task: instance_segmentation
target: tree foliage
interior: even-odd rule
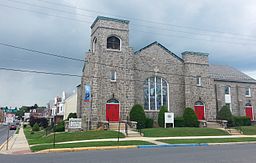
[[[183,115],[185,128],[186,127],[199,127],[199,122],[197,117],[193,109],[188,107],[187,109],[186,107]]]
[[[136,121],[137,123],[137,128],[140,129],[145,128],[146,117],[143,107],[139,104],[135,104],[132,108],[130,112],[130,120],[132,121]]]
[[[164,115],[165,117],[165,112],[168,112],[168,108],[165,106],[161,106],[160,110],[158,114],[158,124],[160,127],[164,127],[165,122],[164,117],[165,119]]]

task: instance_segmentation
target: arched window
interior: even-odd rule
[[[156,76],[152,77],[151,77],[144,81],[144,109],[147,110],[160,110],[160,107],[163,106],[167,106],[169,111],[169,96],[168,92],[169,86],[166,80]]]
[[[225,91],[224,89],[225,95],[230,95],[230,86],[225,86]]]
[[[96,50],[96,46],[97,40],[96,36],[93,40],[92,47],[92,52],[95,52]]]
[[[115,49],[120,50],[120,39],[114,36],[111,36],[107,38],[107,49]]]
[[[247,102],[245,106],[248,107],[252,106],[250,102],[248,102],[248,104]]]
[[[204,103],[201,101],[197,101],[196,103],[195,101],[195,106],[204,106]]]

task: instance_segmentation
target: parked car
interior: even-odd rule
[[[10,130],[16,130],[17,126],[15,124],[11,124],[9,127]]]

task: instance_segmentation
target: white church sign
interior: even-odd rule
[[[80,125],[82,125],[82,121],[81,118],[70,118],[69,121],[69,128],[72,129],[79,129],[83,126]]]
[[[166,129],[166,124],[167,124],[171,123],[174,129],[174,113],[172,113],[166,112],[165,115],[165,127]]]

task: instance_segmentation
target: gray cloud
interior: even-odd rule
[[[154,41],[158,41],[177,55],[186,50],[206,52],[210,54],[210,62],[218,64],[227,64],[242,70],[255,77],[256,68],[254,59],[256,52],[255,42],[256,30],[256,2],[252,0],[242,1],[244,0],[222,0],[218,1],[206,0],[189,1],[185,0],[176,1],[174,0],[166,0],[156,3],[155,1],[141,0],[120,1],[116,0],[110,1],[103,0],[93,1],[89,1],[79,0],[75,1],[65,0],[58,0],[53,2],[88,9],[87,11],[51,4],[36,0],[25,0],[20,2],[24,2],[57,9],[54,11],[49,9],[36,7],[4,0],[0,4],[0,42],[8,43],[29,48],[68,56],[83,59],[86,51],[90,48],[90,26],[97,15],[103,15],[123,18],[124,17],[130,19],[130,46],[137,50]],[[14,106],[25,105],[32,105],[35,103],[44,104],[63,91],[72,91],[75,87],[80,82],[80,78],[50,76],[46,75],[30,74],[0,71],[0,88],[1,94],[0,105],[10,105]],[[15,49],[0,46],[0,67],[5,67],[37,70],[45,71],[69,73],[81,75],[83,63],[50,57],[41,56]],[[4,7],[3,4],[18,8],[35,11],[37,13]],[[57,11],[57,10],[64,10],[72,14]],[[222,31],[215,33],[211,33],[208,31]],[[165,24],[181,25],[179,27]],[[61,17],[77,20],[69,20]],[[187,26],[192,28],[181,28]],[[201,29],[195,31],[193,28]],[[244,34],[250,36],[245,38]],[[91,10],[98,11],[93,13]],[[58,17],[48,15],[57,15]],[[39,14],[43,12],[47,14]]]

